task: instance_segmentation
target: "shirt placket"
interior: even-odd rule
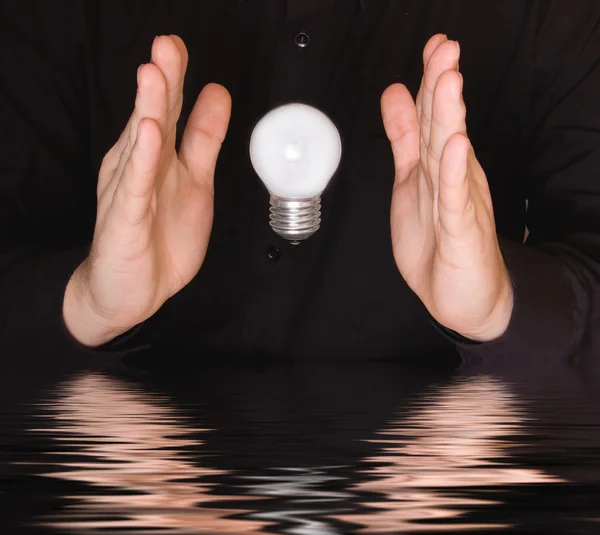
[[[275,355],[286,353],[286,346],[294,327],[294,323],[322,245],[320,231],[308,240],[298,245],[292,245],[275,234],[269,224],[269,193],[255,174],[252,178],[257,184],[252,201],[256,207],[253,213],[251,273],[245,306],[245,318],[243,328],[244,346],[252,348],[253,352]],[[328,86],[326,76],[333,54],[337,53],[335,41],[339,38],[335,21],[336,8],[333,2],[303,2],[288,0],[286,7],[286,17],[276,39],[271,82],[264,85],[269,97],[265,113],[271,109],[290,102],[301,102],[321,109],[326,108]]]

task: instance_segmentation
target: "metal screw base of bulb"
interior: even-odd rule
[[[270,211],[270,224],[273,229],[278,235],[296,245],[312,236],[320,227],[321,219],[321,200],[320,196],[312,198],[300,199],[291,199],[283,198],[271,195],[270,202],[271,206]]]

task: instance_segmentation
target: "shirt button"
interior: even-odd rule
[[[277,247],[273,246],[269,246],[267,249],[267,257],[271,260],[275,262],[279,260],[281,256],[281,250]]]
[[[295,40],[296,46],[301,49],[305,48],[309,45],[310,41],[310,37],[309,36],[306,32],[302,31],[296,35]]]

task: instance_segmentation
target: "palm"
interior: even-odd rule
[[[433,221],[433,198],[429,190],[419,193],[419,170],[415,169],[407,180],[397,185],[394,189],[391,212],[393,216],[391,220],[392,239],[396,261],[400,271],[411,288],[428,288],[427,272],[431,272],[436,252],[435,242],[436,238]]]
[[[152,248],[148,252],[147,262],[156,262],[156,270],[160,275],[160,279],[165,281],[165,291],[170,297],[191,281],[201,266],[207,247],[212,224],[213,210],[212,192],[202,185],[196,183],[190,173],[178,159],[174,159],[173,170],[155,192],[156,202],[150,209],[148,228],[151,235]]]

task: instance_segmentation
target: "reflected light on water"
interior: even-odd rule
[[[75,503],[66,506],[64,512],[44,523],[63,532],[69,530],[90,533],[108,530],[114,533],[120,532],[186,534],[211,533],[263,533],[265,522],[227,518],[247,511],[219,506],[215,502],[223,503],[234,498],[209,494],[215,485],[209,480],[225,473],[198,464],[199,451],[204,441],[195,437],[208,430],[195,427],[171,408],[169,400],[140,390],[122,381],[99,374],[91,373],[79,376],[60,387],[56,399],[43,404],[41,416],[52,420],[51,426],[33,430],[51,437],[65,446],[62,455],[68,456],[68,462],[57,461],[52,465],[53,471],[38,475],[87,484],[89,489],[79,494],[64,497]],[[192,451],[196,462],[190,460]],[[50,455],[61,455],[61,450]]]
[[[523,434],[526,417],[518,401],[506,385],[492,378],[481,376],[451,384],[423,397],[408,417],[397,418],[378,434],[380,438],[369,441],[379,445],[381,449],[379,454],[364,461],[371,467],[363,473],[368,479],[354,486],[354,490],[380,494],[383,498],[363,504],[369,507],[369,512],[337,516],[339,520],[361,526],[357,533],[391,533],[429,531],[462,531],[478,529],[510,529],[508,524],[486,524],[470,522],[466,515],[480,508],[500,503],[485,497],[485,489],[518,485],[563,483],[561,479],[546,474],[539,470],[511,464],[509,448],[514,447],[516,438]]]
[[[42,518],[40,523],[64,533],[93,534],[102,532],[152,534],[204,534],[284,533],[296,535],[333,535],[353,533],[400,533],[511,529],[511,520],[493,513],[512,499],[520,486],[540,487],[567,482],[517,460],[519,448],[531,444],[526,433],[536,426],[529,422],[521,401],[506,384],[485,375],[431,388],[398,409],[397,416],[376,433],[356,430],[356,438],[368,436],[360,458],[344,455],[344,465],[327,462],[317,454],[312,465],[295,466],[293,450],[275,466],[266,453],[256,468],[247,457],[246,439],[258,440],[254,447],[284,448],[295,435],[278,445],[268,420],[240,428],[232,423],[235,443],[223,459],[239,467],[234,472],[210,468],[209,455],[203,437],[209,430],[194,423],[208,409],[192,403],[184,407],[189,418],[170,399],[124,381],[97,373],[86,373],[60,384],[50,399],[35,410],[44,423],[32,430],[44,445],[43,470],[36,461],[36,475],[61,481],[60,494],[65,502],[60,512]],[[315,444],[330,448],[324,437],[331,437],[314,426]],[[341,412],[339,418],[354,422],[355,412]],[[250,397],[238,400],[240,411],[254,398]],[[301,437],[310,446],[312,437]]]
[[[331,521],[334,514],[347,511],[346,501],[355,496],[350,493],[330,488],[346,478],[334,475],[342,466],[324,466],[308,468],[279,468],[259,476],[247,476],[242,479],[249,482],[241,487],[254,496],[270,497],[278,506],[269,510],[258,511],[249,515],[253,518],[275,522],[276,532],[294,535],[340,535],[345,532],[339,530]]]

